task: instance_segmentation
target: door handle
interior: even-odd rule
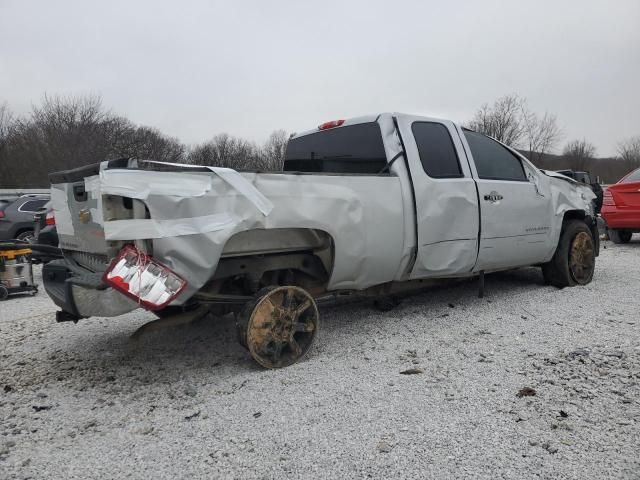
[[[490,202],[495,203],[503,199],[503,196],[498,193],[499,192],[493,191],[488,194],[484,196],[484,200]]]

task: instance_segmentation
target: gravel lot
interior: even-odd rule
[[[91,319],[75,324],[55,324],[54,307],[45,293],[0,303],[0,478],[270,478],[287,476],[309,478],[462,478],[640,478],[640,237],[626,247],[605,242],[592,285],[562,290],[544,286],[537,268],[487,276],[487,297],[478,300],[474,282],[409,298],[395,311],[380,314],[364,302],[322,309],[321,339],[304,362],[280,371],[260,370],[236,342],[232,317],[149,333],[137,342],[128,337],[138,327],[153,318],[148,312],[136,312],[113,319]],[[420,369],[422,373],[402,375],[406,369]]]

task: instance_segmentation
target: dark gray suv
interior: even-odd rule
[[[49,201],[50,197],[46,195],[27,195],[16,198],[4,199],[0,199],[0,241],[14,239],[29,240],[33,239],[35,224],[33,215],[43,208]]]

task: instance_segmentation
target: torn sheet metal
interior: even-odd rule
[[[228,212],[238,220],[231,228],[199,234],[153,239],[153,255],[160,261],[189,280],[189,285],[178,301],[187,299],[209,280],[214,273],[227,241],[236,233],[256,229],[308,228],[327,232],[334,242],[335,256],[328,289],[362,289],[397,279],[398,267],[406,255],[404,251],[404,217],[402,192],[399,178],[392,176],[353,176],[242,173],[274,206],[267,217],[253,207],[252,202],[220,178],[214,178],[212,190],[202,197],[177,199],[169,196],[150,196],[146,201],[151,217],[168,219]],[[177,180],[181,174],[175,171],[174,175]]]
[[[405,247],[405,230],[412,227],[411,212],[404,212],[406,200],[402,192],[409,187],[396,176],[379,176],[303,175],[292,173],[241,173],[228,169],[209,168],[211,172],[188,170],[182,164],[173,171],[149,171],[132,164],[130,169],[101,170],[100,174],[84,179],[88,200],[83,203],[75,202],[72,196],[67,199],[74,211],[87,208],[91,209],[91,221],[83,225],[76,217],[75,223],[82,233],[81,238],[62,237],[65,248],[110,257],[119,246],[116,242],[151,240],[154,257],[188,280],[190,284],[175,303],[184,302],[212,277],[228,240],[237,233],[255,229],[307,228],[326,232],[334,241],[335,255],[329,282],[329,289],[361,289],[406,277],[406,265],[411,258]],[[126,218],[133,212],[124,210],[119,195],[134,197],[144,203],[149,213],[149,219]]]
[[[101,194],[109,194],[144,200],[151,195],[169,195],[179,197],[198,197],[203,195],[211,189],[211,176],[199,174],[181,173],[179,182],[176,181],[175,172],[162,172],[120,169],[101,171],[98,179],[92,178],[91,186],[95,192],[97,188]]]
[[[96,207],[89,209],[93,221],[100,226],[104,225],[102,202],[102,196],[100,192],[100,182],[99,175],[85,178],[85,190],[88,196],[91,200],[96,202]]]
[[[211,215],[187,218],[161,220],[155,219],[133,219],[109,221],[104,223],[105,239],[110,240],[135,240],[154,239],[199,234],[217,231],[233,227],[238,223],[238,219],[227,213],[220,213]]]
[[[256,208],[262,212],[265,216],[269,214],[273,208],[272,202],[255,187],[253,183],[247,180],[244,176],[234,169],[219,167],[207,166],[206,168],[217,175],[252,202]],[[192,166],[181,164],[162,162],[157,162],[151,161],[147,163],[153,163],[171,166],[176,166],[183,169],[191,167],[196,168],[202,168],[199,166]],[[170,172],[171,178],[175,172]],[[192,195],[183,195],[187,197]]]
[[[267,217],[273,208],[273,203],[238,172],[232,169],[219,167],[207,167],[213,172],[247,198]]]
[[[55,184],[51,186],[51,200],[56,221],[56,227],[58,235],[66,235],[73,236],[75,233],[71,213],[69,207],[67,190],[70,184]]]

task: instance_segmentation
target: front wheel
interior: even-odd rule
[[[632,237],[632,232],[627,230],[613,229],[609,229],[608,234],[609,238],[616,244],[624,244],[629,243]]]
[[[584,222],[577,220],[570,220],[564,224],[556,251],[552,259],[541,267],[546,282],[559,288],[578,285],[585,285],[591,282],[595,268],[595,251],[592,233]]]

